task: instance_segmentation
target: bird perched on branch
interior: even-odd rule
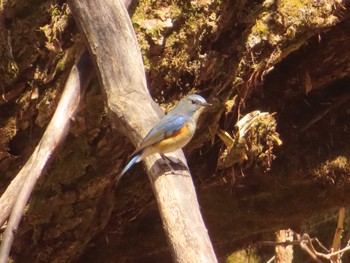
[[[209,105],[203,97],[194,93],[184,98],[164,117],[155,125],[145,137],[139,146],[130,157],[131,159],[115,180],[118,182],[121,176],[127,172],[134,164],[153,154],[158,153],[164,158],[164,154],[177,150],[185,146],[191,139],[195,133],[197,121],[204,108]]]

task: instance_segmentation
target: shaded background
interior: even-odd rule
[[[272,257],[275,248],[258,245],[258,241],[275,239],[275,230],[291,228],[298,233],[309,233],[330,248],[336,224],[338,208],[349,204],[349,125],[350,25],[347,1],[191,1],[146,1],[133,2],[129,10],[143,55],[150,93],[165,111],[187,93],[196,92],[206,97],[214,105],[203,114],[196,136],[184,150],[187,157],[199,199],[202,213],[219,260],[224,261],[232,252],[243,249],[235,256],[260,262]],[[15,239],[12,255],[15,262],[168,262],[171,258],[154,198],[146,175],[141,165],[135,166],[124,178],[115,191],[110,190],[113,178],[134,148],[118,131],[117,127],[110,127],[99,85],[96,77],[90,85],[68,137],[38,185],[31,199]],[[29,157],[42,135],[54,111],[70,69],[84,42],[65,1],[17,1],[3,1],[0,10],[0,192],[4,191],[9,183]],[[237,119],[254,110],[274,112],[278,131],[283,144],[279,146],[259,133],[253,133],[247,143],[246,158],[238,158],[230,167],[222,167],[219,160],[225,157],[223,142],[215,135],[218,127],[234,136]],[[306,262],[311,259],[303,252],[295,249],[295,262]],[[343,234],[344,246],[349,238],[348,231]],[[345,231],[349,224],[346,216]]]

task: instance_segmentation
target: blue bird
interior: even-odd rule
[[[172,110],[155,125],[145,137],[138,148],[132,154],[128,163],[117,177],[116,180],[118,182],[121,176],[127,172],[134,164],[153,154],[158,153],[163,157],[165,153],[173,152],[185,146],[191,139],[195,133],[197,121],[204,108],[209,105],[203,97],[196,94],[188,95],[180,101],[178,103],[173,110]]]

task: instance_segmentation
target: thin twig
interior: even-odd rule
[[[313,241],[317,242],[323,249],[327,250],[318,240],[317,238],[310,238],[308,234],[303,234],[302,236],[298,235],[297,234],[298,240],[292,241],[279,242],[269,241],[262,241],[258,242],[258,244],[267,245],[278,246],[299,245],[300,245],[302,249],[306,251],[316,262],[321,262],[315,257],[319,257],[324,258],[329,260],[333,257],[343,253],[350,250],[350,242],[348,242],[347,246],[344,247],[344,248],[337,251],[325,254],[325,253],[318,252],[315,248],[313,244]]]
[[[55,150],[65,138],[68,133],[71,119],[75,114],[79,106],[81,95],[84,89],[88,84],[91,78],[93,68],[88,55],[85,51],[73,67],[71,71],[57,108],[41,140],[27,163],[20,172],[21,179],[16,180],[20,190],[18,195],[9,196],[11,202],[15,202],[2,241],[0,248],[0,263],[6,263],[9,255],[14,238],[26,204],[31,194],[36,183],[43,171],[48,161],[51,157]],[[10,189],[12,194],[14,193],[14,189]],[[8,188],[13,187],[12,183]],[[26,180],[23,182],[23,177]]]
[[[275,256],[274,256],[270,258],[266,263],[271,263],[275,260]]]
[[[328,253],[330,253],[330,250],[329,249],[325,247],[326,246],[321,243],[323,242],[320,242],[317,238],[313,238],[312,241],[315,241],[318,245],[318,246]]]
[[[342,249],[335,252],[329,253],[330,254],[325,254],[317,252],[316,251],[316,255],[317,255],[324,258],[329,259],[332,257],[345,252],[350,250],[350,246],[347,246]]]
[[[306,253],[310,255],[310,256],[314,261],[318,263],[322,263],[323,262],[319,259],[317,257],[311,250],[307,245],[307,243],[305,239],[303,239],[303,240],[300,244],[301,249],[303,249]],[[301,239],[300,234],[297,234],[296,232],[296,236],[298,240]]]
[[[307,243],[303,242],[301,242],[300,245],[301,249],[303,249],[314,261],[318,263],[322,263],[323,262],[319,259],[317,257],[311,250],[307,245]]]
[[[310,238],[308,235],[304,234],[304,235],[308,240],[308,245],[309,243],[311,250],[318,256],[327,259],[331,259],[331,257],[332,257],[345,252],[346,251],[350,250],[350,246],[348,245],[342,249],[335,252],[330,253],[326,254],[318,252],[314,247]]]
[[[305,132],[307,130],[313,125],[317,122],[319,121],[329,113],[334,110],[341,106],[343,104],[350,100],[350,95],[344,95],[337,101],[335,102],[329,107],[323,111],[315,117],[302,127],[300,129],[301,132]]]
[[[292,241],[284,241],[280,242],[272,241],[259,241],[258,244],[273,246],[282,246],[286,247],[290,245],[300,245],[300,243],[304,240],[294,240]]]

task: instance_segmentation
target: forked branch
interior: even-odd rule
[[[0,247],[0,263],[6,263],[8,258],[15,234],[22,216],[25,207],[37,181],[42,174],[45,167],[57,148],[64,140],[69,130],[71,118],[74,116],[78,108],[83,91],[89,82],[91,74],[93,70],[88,54],[85,52],[80,58],[75,66],[73,66],[56,110],[41,140],[28,161],[8,187],[4,194],[0,197],[0,223],[3,224],[11,213]]]
[[[69,4],[76,21],[87,40],[87,44],[97,69],[102,89],[105,95],[107,107],[110,112],[111,125],[116,127],[128,137],[136,146],[141,140],[160,118],[163,114],[160,108],[152,99],[147,88],[143,63],[141,54],[129,16],[121,1],[103,0],[88,1],[84,0],[70,0]],[[149,175],[162,219],[164,227],[175,262],[217,262],[205,225],[201,215],[192,179],[186,167],[186,161],[181,151],[177,151],[172,156],[183,164],[183,169],[176,173],[166,174],[169,169],[162,166],[158,156],[151,156],[145,160],[146,169]]]

